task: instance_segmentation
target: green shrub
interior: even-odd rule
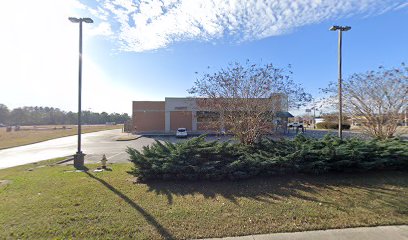
[[[348,139],[343,141],[336,137],[328,135],[321,139],[307,138],[300,134],[293,140],[286,140],[274,141],[267,138],[252,146],[248,146],[226,142],[222,143],[217,141],[209,142],[205,141],[205,135],[179,143],[162,143],[158,141],[151,146],[147,146],[140,152],[132,148],[126,149],[134,166],[133,173],[142,180],[156,179],[199,180],[243,179],[255,176],[268,176],[293,172],[301,172],[318,174],[333,171],[349,172],[391,169],[408,170],[408,143],[398,139],[388,140],[372,140],[368,141],[357,139]]]
[[[338,129],[339,124],[334,122],[319,122],[321,123],[317,123],[316,126],[319,129]],[[350,129],[351,125],[346,123],[343,123],[342,126],[343,131],[345,129]]]

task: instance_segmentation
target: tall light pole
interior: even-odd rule
[[[313,103],[313,129],[316,129],[316,106],[314,100]]]
[[[348,31],[352,28],[349,26],[333,26],[329,29],[332,31],[338,31],[338,90],[339,110],[339,121],[338,136],[341,140],[342,138],[342,32],[344,31]]]
[[[79,61],[78,82],[79,80],[78,89],[78,142],[77,151],[75,155],[74,156],[74,167],[77,168],[83,168],[84,164],[84,158],[85,154],[81,151],[81,112],[82,114],[81,107],[81,103],[82,81],[82,22],[89,23],[93,23],[93,20],[90,18],[81,18],[69,17],[69,20],[74,23],[79,23]]]

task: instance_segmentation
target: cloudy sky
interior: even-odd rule
[[[243,62],[247,59],[257,63],[271,63],[283,67],[291,63],[295,81],[302,84],[307,91],[318,97],[320,88],[337,79],[337,34],[328,30],[334,24],[352,26],[352,30],[344,34],[344,76],[372,69],[380,65],[395,66],[402,62],[408,62],[408,0],[205,0],[155,0],[147,1],[125,0],[98,0],[94,1],[80,0],[10,0],[1,2],[0,13],[0,83],[1,89],[0,102],[11,108],[25,106],[52,106],[75,111],[77,104],[78,38],[78,25],[68,21],[68,16],[90,17],[96,22],[84,25],[83,108],[95,111],[122,112],[131,113],[131,100],[162,100],[166,97],[185,97],[195,78],[195,72],[214,71],[234,61]]]

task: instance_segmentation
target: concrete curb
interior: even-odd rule
[[[119,138],[114,140],[117,141],[131,141],[136,140],[144,136],[140,135],[137,135],[139,136],[135,136],[134,138],[126,139],[121,139]]]
[[[141,136],[146,137],[176,137],[176,134],[174,133],[141,133]],[[222,135],[214,133],[188,133],[188,137],[198,137],[203,135],[212,137],[215,136],[227,136],[231,137],[234,135],[232,134],[224,134]]]
[[[208,240],[276,240],[381,240],[385,239],[402,240],[408,240],[408,225],[396,225],[394,226],[387,226],[365,227],[338,229],[321,230],[300,232],[284,233],[265,234],[259,235],[252,235],[236,237],[215,238],[205,239]]]

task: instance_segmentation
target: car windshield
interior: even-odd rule
[[[185,132],[187,130],[185,129],[178,129],[178,132]]]

